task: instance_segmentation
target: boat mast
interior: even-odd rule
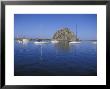
[[[77,23],[76,25],[76,41],[77,39]]]

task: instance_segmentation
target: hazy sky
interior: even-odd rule
[[[15,37],[23,37],[40,38],[52,38],[53,34],[58,30],[61,28],[66,27],[71,28],[69,29],[73,32],[76,32],[76,23],[77,25],[77,35],[79,39],[84,40],[92,40],[97,39],[97,15],[95,14],[15,14],[14,17],[14,29]]]

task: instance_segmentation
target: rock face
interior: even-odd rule
[[[53,39],[53,40],[62,41],[70,41],[68,42],[73,41],[74,41],[78,40],[73,32],[71,32],[69,28],[63,28],[59,30],[54,34]]]

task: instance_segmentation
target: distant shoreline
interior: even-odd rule
[[[54,39],[44,38],[15,38],[15,40],[21,40],[26,39],[30,41],[50,41]],[[98,41],[96,40],[78,40],[81,41]]]

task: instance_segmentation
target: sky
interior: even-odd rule
[[[97,38],[97,15],[95,14],[15,14],[14,17],[14,36],[16,37],[20,37],[37,38],[52,38],[55,32],[62,28],[67,27],[73,32],[76,33],[76,23],[77,25],[77,37],[81,40],[96,40]]]

